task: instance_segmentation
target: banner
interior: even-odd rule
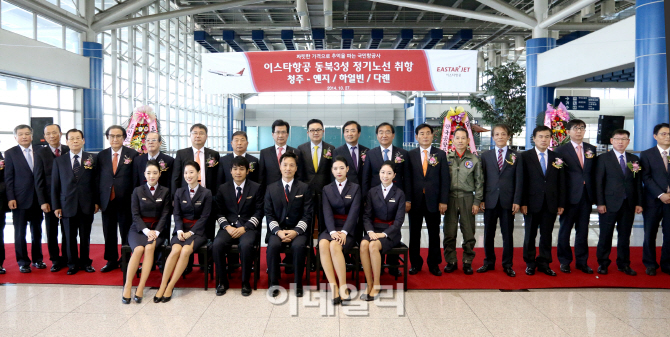
[[[364,91],[368,90],[405,91],[475,92],[477,88],[477,51],[424,50],[323,50],[321,51],[287,51],[216,53],[202,54],[202,74],[205,91],[212,94],[231,93],[284,92],[291,91]]]

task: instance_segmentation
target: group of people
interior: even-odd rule
[[[384,254],[401,244],[401,227],[408,212],[410,275],[422,272],[420,245],[424,220],[428,235],[427,271],[436,276],[457,271],[456,239],[459,226],[463,237],[462,272],[471,276],[475,242],[475,215],[483,210],[485,226],[485,260],[478,273],[495,270],[494,236],[499,225],[503,240],[502,268],[512,278],[514,216],[520,211],[526,220],[523,255],[528,276],[537,271],[553,276],[551,242],[555,219],[559,215],[558,256],[561,272],[570,273],[573,259],[576,269],[589,274],[587,234],[592,205],[597,205],[600,219],[600,236],[597,249],[598,273],[607,275],[614,228],[618,230],[617,269],[629,275],[637,275],[630,267],[629,240],[635,213],[644,213],[644,260],[647,275],[655,275],[657,269],[670,274],[670,232],[670,156],[670,125],[661,123],[653,129],[658,146],[641,153],[641,157],[625,152],[630,140],[628,130],[615,130],[610,140],[614,149],[597,157],[594,145],[583,142],[586,124],[574,118],[565,128],[572,141],[551,151],[551,129],[540,125],[532,131],[534,147],[521,153],[509,148],[510,127],[498,124],[491,129],[495,147],[476,156],[468,149],[469,133],[464,129],[454,130],[454,151],[447,153],[433,146],[433,127],[423,123],[414,129],[419,146],[409,152],[392,145],[396,130],[389,122],[375,127],[379,146],[370,149],[358,143],[362,126],[350,120],[341,127],[346,143],[337,148],[323,141],[324,124],[316,118],[306,124],[309,141],[296,149],[287,145],[291,126],[281,119],[272,123],[273,146],[262,150],[258,158],[247,153],[248,138],[244,131],[235,132],[231,140],[233,152],[224,156],[206,146],[207,126],[195,123],[190,129],[191,147],[177,151],[175,159],[160,151],[163,139],[156,131],[145,135],[148,153],[142,154],[122,145],[127,136],[125,128],[114,124],[104,132],[110,147],[96,154],[83,151],[85,140],[82,130],[72,129],[65,133],[66,145],[61,144],[62,132],[57,124],[45,126],[46,147],[32,145],[32,127],[22,124],[13,129],[18,145],[6,151],[0,167],[4,172],[0,186],[0,223],[4,229],[4,212],[12,210],[15,229],[15,251],[21,273],[46,268],[40,244],[33,244],[28,256],[26,237],[29,222],[33,242],[41,242],[41,222],[45,218],[52,273],[68,267],[67,275],[95,271],[89,255],[91,226],[94,214],[101,210],[105,245],[103,274],[120,267],[118,239],[133,249],[121,301],[141,303],[146,280],[157,263],[164,274],[153,302],[169,302],[176,282],[190,267],[193,253],[210,240],[217,281],[216,295],[221,296],[229,289],[227,266],[241,262],[243,296],[251,295],[250,276],[264,216],[267,224],[267,255],[270,295],[277,297],[283,252],[286,274],[293,272],[296,297],[303,294],[302,277],[314,230],[318,231],[318,255],[336,304],[346,304],[351,299],[347,289],[346,265],[351,249],[358,246],[367,285],[360,299],[371,301],[378,297]],[[659,222],[663,225],[664,242],[659,266],[655,245]],[[138,287],[132,292],[133,278],[141,263],[143,267]],[[0,274],[4,274],[4,245],[0,245]],[[386,264],[397,265],[397,256],[386,256]],[[443,222],[443,255],[440,248],[439,228]],[[574,227],[575,233],[574,255],[569,240]],[[171,247],[168,257],[162,255],[164,243]],[[58,246],[58,225],[62,233],[62,248]],[[388,273],[399,276],[398,268],[390,267]],[[540,237],[538,254],[536,244],[538,229]],[[230,250],[237,244],[239,256]],[[442,255],[447,264],[441,271]],[[173,218],[175,228],[169,236]]]

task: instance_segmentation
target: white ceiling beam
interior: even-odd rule
[[[554,14],[539,22],[538,27],[542,29],[546,29],[555,24],[571,16],[582,9],[598,1],[599,0],[578,0]]]
[[[99,31],[103,27],[118,20],[123,18],[128,15],[136,13],[143,8],[153,3],[156,0],[127,0],[127,1],[116,5],[106,10],[95,15],[94,21],[91,27],[94,31]]]
[[[502,13],[511,17],[527,24],[534,27],[537,23],[537,21],[529,16],[524,12],[513,6],[509,4],[499,0],[476,0],[479,2]]]

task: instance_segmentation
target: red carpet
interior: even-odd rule
[[[670,275],[658,271],[658,275],[654,277],[644,274],[645,269],[642,263],[642,247],[631,247],[632,268],[638,272],[638,276],[629,276],[617,271],[614,263],[610,266],[608,275],[600,275],[596,273],[589,275],[575,270],[570,274],[560,273],[554,247],[554,261],[551,266],[559,274],[555,278],[539,273],[533,276],[524,275],[525,265],[522,258],[522,248],[515,248],[514,268],[517,273],[515,279],[506,276],[498,262],[495,270],[484,274],[464,275],[459,264],[459,270],[451,274],[444,274],[440,277],[434,276],[427,271],[427,266],[417,275],[409,276],[408,289],[503,289],[508,290],[550,288],[577,288],[600,287],[635,288],[655,288],[670,289]],[[45,260],[49,268],[42,270],[33,269],[32,273],[21,274],[16,263],[13,244],[5,244],[6,260],[4,266],[7,271],[6,275],[0,275],[0,283],[67,284],[98,285],[122,285],[122,272],[118,269],[105,274],[98,272],[106,262],[103,258],[104,245],[100,244],[91,245],[91,256],[96,273],[81,272],[71,276],[66,275],[67,268],[55,273],[50,273],[51,262]],[[196,267],[193,272],[177,283],[177,287],[203,288],[203,274]],[[261,252],[261,275],[258,288],[267,288],[268,280],[266,271],[265,248]],[[154,271],[147,282],[147,286],[156,287],[160,285],[161,273]],[[473,265],[474,270],[481,266],[484,256],[483,248],[475,249],[477,256]],[[231,287],[240,288],[241,274],[239,270],[234,273],[230,281]],[[589,264],[595,270],[597,266],[595,255],[596,248],[591,246]],[[393,276],[386,274],[382,278],[382,284],[395,284]],[[282,275],[282,285],[287,286],[293,279],[293,275]],[[616,248],[612,249],[611,260],[616,260]],[[499,260],[502,254],[502,247],[496,250]],[[315,283],[315,274],[311,273],[311,283]],[[422,254],[426,260],[427,249],[422,249]],[[43,244],[43,251],[48,256],[46,244]],[[360,272],[360,280],[364,283],[364,274]],[[209,281],[209,287],[214,288],[214,281]],[[463,250],[458,249],[459,261]],[[660,256],[660,247],[658,247],[658,256]],[[402,277],[397,280],[402,283]]]

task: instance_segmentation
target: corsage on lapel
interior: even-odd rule
[[[2,160],[0,160],[0,170],[3,170],[5,167],[5,163],[4,159]]]
[[[164,160],[161,159],[159,162],[160,171],[162,172],[166,172],[169,168],[164,161]]]
[[[131,163],[132,163],[132,159],[130,158],[126,155],[124,155],[124,164],[127,165]]]
[[[254,172],[255,168],[254,164],[253,162],[249,162],[249,172]]]
[[[397,163],[401,163],[405,161],[402,155],[403,154],[397,153],[394,160],[396,164]]]
[[[363,151],[360,155],[360,158],[362,162],[366,162],[365,161],[367,155],[367,151],[369,150],[367,150]]]
[[[513,166],[515,163],[517,158],[515,154],[514,153],[510,153],[508,157],[510,159],[506,160],[508,159],[504,160],[510,165]]]
[[[434,167],[439,164],[439,162],[436,157],[436,154],[434,154],[430,156],[428,160],[428,164]]]
[[[591,159],[594,158],[595,155],[594,155],[593,151],[589,149],[585,152],[585,156],[587,159]]]
[[[88,155],[90,156],[84,161],[84,168],[87,169],[92,169],[94,164],[92,155]]]
[[[641,167],[639,163],[640,162],[634,161],[636,162],[629,162],[628,161],[627,166],[633,174],[634,178],[637,172],[641,171]]]
[[[563,168],[564,165],[566,165],[561,158],[556,158],[554,162],[553,161],[552,166],[556,168],[556,169],[560,169]]]
[[[323,157],[326,159],[332,159],[332,153],[330,149],[324,149],[323,152]]]
[[[218,161],[216,161],[211,155],[206,159],[207,167],[212,168],[218,165]]]

